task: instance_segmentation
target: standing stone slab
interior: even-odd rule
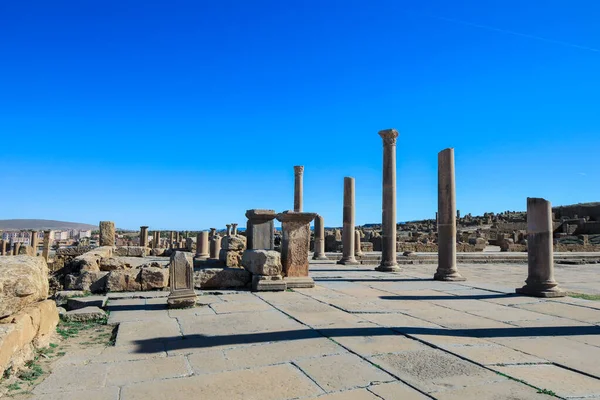
[[[398,133],[395,129],[389,129],[378,132],[383,141],[383,170],[382,213],[382,227],[381,248],[382,254],[381,263],[375,270],[386,272],[394,272],[399,271],[396,256],[396,244],[397,240],[396,233],[397,229],[396,212],[396,144]]]
[[[247,237],[247,250],[274,250],[274,221],[276,214],[274,210],[253,209],[251,210],[247,210],[245,215],[248,218],[246,235]]]
[[[294,166],[294,173],[295,177],[294,186],[294,212],[303,212],[303,178],[304,166]]]
[[[442,151],[438,154],[438,267],[434,277],[435,280],[448,281],[465,281],[458,271],[456,261],[456,211],[455,174],[454,149],[449,148]]]
[[[359,264],[354,255],[355,251],[354,247],[355,237],[355,180],[351,177],[345,177],[344,180],[343,215],[343,229],[342,233],[343,251],[342,259],[337,263],[344,265],[352,265]]]
[[[320,214],[315,217],[314,228],[315,239],[314,242],[314,251],[313,260],[326,260],[328,259],[325,254],[325,238],[324,219]]]
[[[286,211],[277,215],[277,219],[282,223],[282,234],[281,257],[284,278],[288,288],[310,287],[314,287],[314,281],[309,276],[309,265],[308,254],[310,243],[310,222],[316,217],[317,213],[298,213],[290,211]]]
[[[186,256],[185,252],[175,251],[171,257],[170,262],[170,287],[171,291],[167,303],[169,308],[177,308],[194,307],[196,300],[196,294],[194,290],[194,285],[193,266],[189,259]]]
[[[115,226],[114,222],[110,221],[100,221],[99,226],[100,235],[99,236],[99,246],[115,246]]]
[[[558,287],[558,283],[554,280],[553,271],[554,267],[553,248],[553,235],[552,212],[551,203],[543,198],[527,198],[528,257],[528,276],[525,287],[516,289],[516,293],[530,296],[539,297],[563,297],[567,294]]]

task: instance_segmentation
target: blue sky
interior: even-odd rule
[[[343,176],[356,177],[357,224],[380,222],[382,146],[379,129],[398,128],[398,221],[434,217],[437,206],[437,153],[448,146],[456,149],[457,206],[464,214],[526,209],[526,197],[545,197],[557,205],[600,200],[598,157],[600,142],[600,5],[598,1],[259,1],[58,1],[0,2],[0,157],[2,173],[0,218],[39,218],[91,223],[113,219],[122,228],[201,229],[237,222],[244,225],[246,208],[269,208],[282,211],[293,207],[293,165],[305,165],[305,210],[323,214],[327,226],[341,225]]]

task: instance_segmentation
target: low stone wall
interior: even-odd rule
[[[405,251],[414,252],[431,252],[438,253],[438,245],[434,243],[428,243],[426,244],[418,242],[397,242],[397,252],[407,252]],[[477,245],[473,245],[466,243],[458,243],[456,247],[458,252],[482,252],[485,246]]]
[[[596,245],[590,244],[586,245],[578,244],[563,244],[559,243],[554,245],[554,251],[557,252],[600,252],[600,245]]]

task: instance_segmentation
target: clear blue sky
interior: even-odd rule
[[[201,229],[237,222],[245,225],[245,209],[270,208],[280,211],[293,208],[293,165],[305,165],[305,210],[323,214],[327,226],[341,225],[343,176],[356,177],[357,224],[380,222],[382,146],[379,129],[398,128],[398,221],[434,217],[437,206],[437,152],[447,147],[455,147],[458,208],[464,213],[526,209],[526,197],[546,197],[556,205],[600,200],[600,1],[578,1],[292,1],[5,1],[0,3],[0,155],[2,173],[0,218],[39,218],[91,223],[107,219],[124,228]]]

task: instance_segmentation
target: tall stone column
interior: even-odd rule
[[[237,229],[238,225],[239,224],[235,223],[230,224],[232,225],[232,235],[234,235],[234,236],[238,234],[238,230]]]
[[[140,237],[139,242],[141,247],[147,247],[148,245],[148,226],[141,226],[140,229]]]
[[[309,276],[309,263],[308,256],[310,241],[310,223],[315,217],[317,213],[298,213],[290,211],[286,211],[277,215],[277,219],[282,223],[282,231],[281,260],[284,278],[288,288],[309,288],[314,287],[314,281]]]
[[[355,232],[355,180],[351,177],[345,177],[344,180],[343,216],[343,229],[342,233],[343,253],[342,258],[337,264],[350,265],[354,265],[358,263],[354,256],[355,250]]]
[[[294,188],[294,212],[303,212],[303,178],[304,166],[294,166],[295,179]]]
[[[536,297],[562,297],[567,294],[558,287],[558,283],[554,280],[553,271],[554,267],[553,248],[553,235],[552,212],[551,203],[543,198],[527,198],[528,268],[528,276],[525,287],[516,289],[516,293]]]
[[[315,217],[314,228],[315,237],[314,244],[314,251],[313,260],[326,260],[328,259],[325,254],[325,234],[324,219],[320,214]]]
[[[450,148],[441,151],[438,155],[438,263],[438,267],[434,277],[435,280],[448,281],[463,281],[466,279],[461,276],[457,269],[456,256],[457,235],[456,222],[457,211],[456,206],[455,179],[454,149]]]
[[[100,221],[99,226],[100,233],[99,244],[101,246],[115,246],[115,226],[114,222],[110,221]]]
[[[247,240],[247,250],[274,250],[274,221],[276,214],[274,210],[252,209],[246,211],[245,215],[248,219],[247,224],[246,236]]]
[[[218,260],[221,247],[222,238],[218,235],[220,234],[215,234],[211,240],[210,245],[210,259],[214,259]]]
[[[232,232],[232,225],[230,224],[226,224],[226,236],[231,236]]]
[[[196,247],[196,258],[205,259],[209,258],[210,253],[209,252],[209,231],[202,231],[197,234]]]
[[[386,272],[394,272],[399,271],[396,255],[396,244],[397,240],[396,233],[397,228],[396,213],[396,144],[398,133],[395,129],[389,129],[378,132],[383,141],[383,163],[382,218],[382,238],[381,240],[382,252],[381,264],[375,270]]]
[[[31,233],[30,245],[32,246],[34,256],[37,256],[39,244],[38,233],[38,231],[34,230],[32,230]]]
[[[160,248],[160,231],[155,231],[154,234],[154,247],[156,248]]]
[[[355,239],[354,243],[355,247],[355,256],[362,256],[364,255],[361,248],[361,239],[359,230],[355,230]]]
[[[45,230],[44,233],[43,245],[42,256],[45,260],[47,263],[49,259],[50,243],[50,239],[51,231],[49,230]]]

